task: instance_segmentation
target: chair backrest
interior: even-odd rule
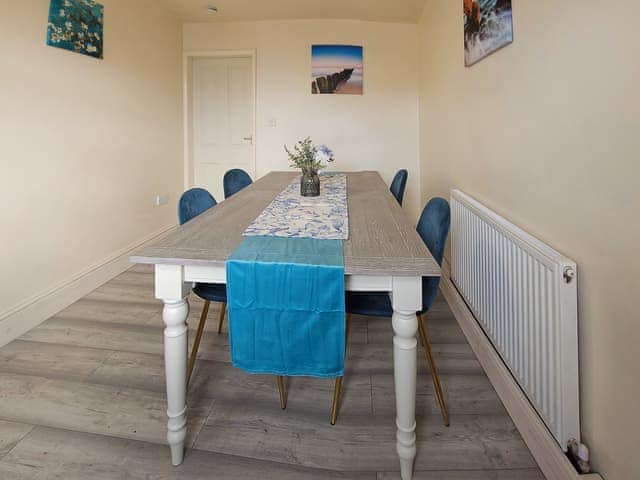
[[[223,179],[223,186],[225,199],[230,197],[239,191],[253,183],[251,178],[243,169],[233,169],[226,172]]]
[[[404,169],[400,169],[395,175],[390,187],[390,190],[400,205],[402,206],[406,185],[408,177],[408,171]]]
[[[425,244],[438,264],[442,265],[445,247],[450,228],[450,207],[448,201],[442,198],[437,197],[431,199],[425,207],[422,213],[417,226],[417,231]],[[427,311],[431,306],[437,295],[440,277],[423,277],[422,285],[423,291],[423,311]]]
[[[206,190],[202,188],[191,188],[183,193],[179,201],[178,210],[179,221],[181,225],[216,205],[217,203],[214,197]]]

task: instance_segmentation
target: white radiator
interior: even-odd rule
[[[452,280],[486,334],[561,447],[565,450],[569,439],[580,440],[579,404],[576,263],[570,260],[462,192],[454,190],[451,195],[452,223]]]

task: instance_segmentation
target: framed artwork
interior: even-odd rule
[[[50,5],[47,36],[47,45],[72,51],[97,58],[103,59],[103,19],[104,7],[93,0],[51,0]]]
[[[312,64],[312,83],[311,88],[312,94],[336,94],[363,95],[363,47],[346,45],[313,45],[311,54]]]
[[[463,0],[465,66],[471,66],[497,50],[513,42],[512,7],[512,0]]]

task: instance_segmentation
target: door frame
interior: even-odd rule
[[[252,72],[251,76],[252,82],[253,101],[252,116],[253,137],[252,148],[252,171],[248,173],[255,179],[256,173],[257,132],[256,115],[257,93],[257,53],[255,49],[248,49],[244,50],[224,50],[202,51],[187,51],[183,52],[183,97],[184,159],[183,182],[185,191],[191,187],[194,177],[192,153],[192,111],[191,104],[192,96],[193,58],[236,58],[240,57],[251,58]]]

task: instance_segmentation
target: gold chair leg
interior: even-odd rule
[[[280,401],[280,406],[282,410],[286,410],[286,394],[284,381],[284,377],[282,376],[277,376],[277,382],[279,391]]]
[[[432,376],[433,381],[442,416],[446,427],[450,426],[449,416],[445,402],[444,397],[435,362],[433,357],[429,340],[426,331],[422,315],[419,315],[418,322],[419,332],[423,346],[424,346],[426,356],[431,368]]]
[[[227,303],[221,303],[221,307],[220,312],[218,327],[218,333],[219,335],[222,331],[223,324],[225,316]]]
[[[335,380],[333,399],[331,415],[331,425],[335,425],[337,420],[337,416],[340,398],[341,394],[341,390],[343,381],[343,377],[337,377]]]
[[[199,347],[204,330],[209,309],[210,301],[205,301],[202,312],[199,322],[195,340],[193,344],[188,366],[187,384],[188,384],[194,367]]]
[[[337,377],[335,380],[332,406],[331,415],[331,420],[330,418],[331,425],[335,425],[337,421],[338,408],[339,408],[343,378],[344,377]],[[349,335],[350,331],[351,321],[351,314],[347,313],[346,316],[345,341],[345,357],[346,355]]]

